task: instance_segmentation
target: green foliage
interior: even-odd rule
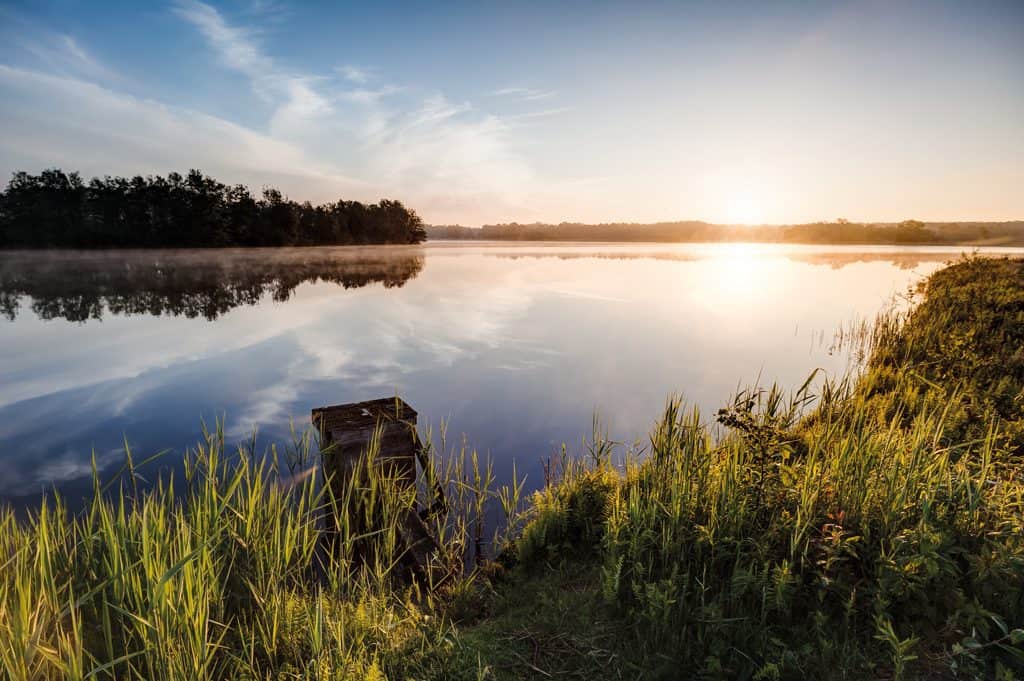
[[[452,647],[452,629],[445,618],[436,616],[429,583],[402,578],[406,547],[398,540],[399,528],[416,503],[416,492],[373,463],[377,448],[373,442],[343,498],[335,498],[308,465],[310,438],[303,435],[285,454],[290,470],[280,470],[276,450],[263,458],[243,449],[227,451],[219,428],[186,456],[185,480],[158,480],[147,491],[138,486],[130,451],[123,476],[102,487],[97,477],[94,498],[81,515],[70,515],[60,498],[44,504],[26,520],[18,521],[10,508],[0,512],[0,667],[11,681],[82,679],[331,679],[442,678]],[[447,510],[436,518],[448,551],[436,559],[455,566],[465,563],[459,551],[476,512],[454,493]],[[327,533],[324,512],[343,508],[372,515],[373,537],[352,534],[349,522]],[[462,485],[465,452],[458,452],[443,469],[443,484]],[[467,496],[493,494],[482,488]]]
[[[944,410],[944,438],[950,445],[984,440],[995,426],[995,453],[1016,458],[1024,457],[1024,276],[1024,260],[968,258],[938,272],[922,284],[918,293],[924,299],[902,323],[897,319],[882,327],[855,397],[883,423],[898,417],[905,424],[923,411]]]
[[[952,646],[973,631],[988,643],[1001,635],[990,627],[993,615],[1017,628],[1024,622],[1024,540],[1021,529],[1024,488],[1018,480],[993,480],[987,440],[968,456],[956,457],[934,437],[942,431],[941,413],[923,414],[907,430],[877,425],[868,418],[851,425],[845,413],[834,413],[805,435],[805,454],[789,458],[788,439],[775,434],[755,444],[749,431],[734,431],[715,443],[695,412],[685,412],[672,400],[645,460],[627,462],[611,489],[601,486],[608,505],[595,516],[604,519],[604,531],[591,532],[580,546],[570,543],[573,534],[551,530],[569,527],[578,498],[592,498],[593,477],[581,471],[560,485],[580,488],[543,494],[533,521],[524,531],[522,560],[552,560],[543,549],[560,556],[588,555],[595,537],[600,537],[601,589],[609,608],[636,634],[629,644],[646,656],[669,656],[686,674],[717,678],[753,677],[862,678],[881,673],[913,679],[930,664],[983,678],[998,667],[1024,672],[1007,639],[969,659]],[[752,417],[762,423],[772,418],[754,410]]]
[[[1020,421],[1017,401],[1000,400],[1001,390],[1020,390],[1018,367],[1024,323],[1018,308],[1024,296],[1021,262],[968,260],[937,274],[927,285],[928,299],[906,320],[885,319],[872,337],[874,345],[865,375],[855,382],[825,383],[812,410],[811,380],[787,400],[777,387],[743,391],[716,418],[727,430],[717,438],[698,413],[672,398],[655,428],[646,457],[628,458],[622,468],[578,466],[556,490],[543,492],[535,503],[536,515],[524,533],[523,561],[549,559],[543,549],[565,556],[589,552],[599,536],[600,592],[631,638],[624,647],[640,659],[669,657],[680,676],[712,678],[918,678],[943,673],[965,678],[1017,677],[1024,674],[1024,648],[1011,632],[1024,625],[1024,489],[1015,457]],[[592,475],[600,475],[608,507],[593,512],[605,525],[586,534],[582,546],[565,546],[570,519],[580,496],[591,498]],[[973,411],[958,408],[967,399]]]
[[[14,173],[5,191],[0,193],[0,248],[119,248],[323,245],[381,243],[418,243],[427,238],[420,217],[397,201],[385,200],[369,205],[354,201],[341,201],[319,206],[291,201],[274,188],[265,188],[260,199],[253,198],[245,185],[227,186],[193,169],[185,176],[173,172],[167,176],[94,178],[86,184],[77,173],[48,169],[35,176],[21,171]]]
[[[573,464],[560,480],[534,493],[530,500],[529,521],[516,543],[518,560],[527,565],[562,561],[570,555],[575,559],[593,554],[598,548],[603,537],[609,496],[618,481],[614,471],[608,467],[588,468],[584,465]]]
[[[564,455],[547,466],[547,482],[519,515],[520,482],[492,491],[490,467],[473,456],[438,457],[415,494],[375,470],[373,446],[341,497],[330,497],[313,474],[295,479],[242,451],[228,460],[220,433],[209,436],[189,458],[186,479],[135,490],[134,465],[120,491],[100,490],[84,514],[71,517],[59,500],[19,522],[9,510],[0,514],[0,663],[11,679],[407,679],[622,678],[781,679],[1012,679],[1024,677],[1024,482],[1021,477],[1019,392],[1024,281],[1020,263],[968,260],[934,275],[925,300],[906,318],[884,317],[869,335],[870,357],[861,377],[812,387],[814,376],[790,397],[774,387],[742,391],[710,424],[678,398],[669,399],[644,451],[615,456],[616,446],[597,434],[580,459]],[[399,525],[435,481],[447,489],[450,505],[432,527],[445,548],[436,559],[447,569],[478,559],[488,504],[498,501],[505,516],[500,561],[460,573],[441,587],[400,578],[404,558]],[[322,512],[328,507],[342,521],[323,552]],[[287,460],[302,465],[308,441],[302,440]]]

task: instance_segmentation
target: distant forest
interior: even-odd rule
[[[1024,246],[1024,221],[1000,222],[958,222],[924,223],[913,219],[897,223],[856,223],[841,219],[833,222],[785,225],[721,225],[697,221],[669,222],[649,224],[621,223],[593,224],[572,223],[546,224],[541,223],[527,224],[510,223],[471,228],[458,225],[435,225],[426,227],[429,239],[531,240],[542,241],[695,242],[740,241],[821,244],[962,244]]]
[[[397,200],[385,200],[372,204],[344,200],[317,206],[288,199],[278,189],[264,188],[261,197],[256,199],[244,185],[227,186],[195,169],[183,175],[94,178],[86,183],[78,173],[51,169],[36,175],[16,171],[0,197],[0,248],[132,248],[337,245],[352,244],[416,244],[427,238],[420,217]]]

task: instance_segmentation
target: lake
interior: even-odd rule
[[[0,253],[0,500],[19,506],[35,503],[44,491],[57,488],[73,502],[89,492],[92,454],[107,475],[121,466],[125,440],[138,458],[169,447],[168,465],[200,437],[202,426],[224,416],[229,439],[247,440],[257,425],[259,446],[289,439],[290,422],[305,429],[312,407],[399,394],[420,412],[421,431],[447,420],[449,441],[460,439],[493,458],[498,478],[507,478],[514,458],[530,489],[542,483],[541,462],[565,444],[576,450],[598,413],[612,438],[628,443],[644,437],[670,393],[679,393],[711,417],[738,387],[758,380],[797,387],[816,367],[838,376],[850,365],[844,353],[830,351],[835,330],[856,320],[868,319],[964,248],[828,247],[733,244],[605,245],[432,242],[421,247],[364,247],[246,250]],[[984,252],[1020,254],[1015,249],[980,249]]]

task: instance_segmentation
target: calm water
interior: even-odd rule
[[[872,317],[896,295],[961,252],[942,248],[785,247],[738,245],[466,245],[442,242],[421,247],[90,253],[0,253],[0,498],[22,506],[55,486],[74,500],[87,492],[91,452],[108,473],[120,465],[125,437],[139,457],[168,447],[180,452],[198,439],[202,424],[225,414],[230,437],[243,440],[257,424],[261,443],[287,439],[290,418],[306,426],[311,407],[399,394],[420,411],[420,426],[449,420],[449,434],[465,433],[470,444],[493,457],[499,476],[508,474],[513,456],[533,486],[541,482],[539,461],[567,441],[572,448],[589,430],[596,410],[614,438],[630,441],[643,436],[672,391],[712,412],[742,383],[777,380],[795,387],[816,367],[842,373],[847,359],[827,352],[835,329],[853,320]]]

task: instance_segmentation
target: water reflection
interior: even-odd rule
[[[421,273],[426,260],[423,247],[346,248],[226,249],[150,251],[50,252],[0,251],[0,314],[12,321],[28,307],[39,319],[81,322],[100,319],[105,315],[165,315],[214,320],[237,307],[257,305],[263,299],[286,302],[302,282],[329,282],[348,290],[379,282],[386,288],[399,288]],[[839,269],[858,263],[885,262],[901,270],[912,270],[925,263],[942,263],[960,255],[949,247],[894,250],[890,247],[834,250],[811,247],[746,244],[705,244],[674,246],[525,246],[500,244],[467,246],[449,243],[431,245],[440,254],[454,247],[467,254],[475,251],[493,257],[514,260],[538,258],[690,262],[712,258],[727,262],[731,271],[742,270],[745,279],[756,278],[757,263],[773,257]],[[1018,249],[989,249],[985,252],[1014,254]]]
[[[564,260],[590,259],[605,260],[647,260],[671,262],[690,262],[712,258],[721,260],[750,262],[760,258],[783,258],[791,261],[840,269],[852,265],[866,263],[887,263],[901,270],[912,270],[924,264],[948,262],[973,253],[1022,257],[1022,248],[960,248],[947,246],[908,248],[886,246],[842,247],[832,250],[828,247],[789,245],[735,243],[716,243],[667,246],[640,245],[627,247],[579,247],[561,251],[559,246],[540,247],[535,250],[527,247],[517,252],[496,245],[491,249],[490,256],[510,259],[553,258]]]
[[[236,307],[257,305],[265,296],[278,303],[289,300],[298,285],[307,282],[329,282],[350,290],[380,281],[386,288],[400,287],[420,273],[425,263],[422,248],[377,249],[329,248],[293,249],[137,251],[74,252],[0,252],[0,312],[11,321],[22,311],[24,297],[31,298],[30,308],[41,320],[61,319],[78,322],[101,319],[105,314],[126,315],[167,315],[214,320]]]
[[[302,429],[312,407],[400,394],[419,411],[423,426],[450,420],[448,432],[493,457],[498,478],[509,475],[513,457],[532,488],[544,479],[539,462],[565,442],[577,444],[598,411],[614,439],[628,442],[644,436],[668,393],[677,392],[709,414],[722,405],[736,386],[756,379],[798,386],[814,368],[842,372],[846,359],[827,354],[832,332],[854,319],[869,319],[896,294],[960,254],[958,249],[798,249],[730,244],[713,246],[468,244],[439,243],[414,248],[68,254],[1,254],[2,289],[22,305],[0,328],[0,502],[33,503],[42,491],[56,487],[73,499],[87,493],[93,452],[102,472],[117,471],[125,436],[139,457],[172,447],[171,461],[200,437],[201,425],[226,414],[230,438],[244,439],[258,424],[261,444],[288,440],[290,419]]]

